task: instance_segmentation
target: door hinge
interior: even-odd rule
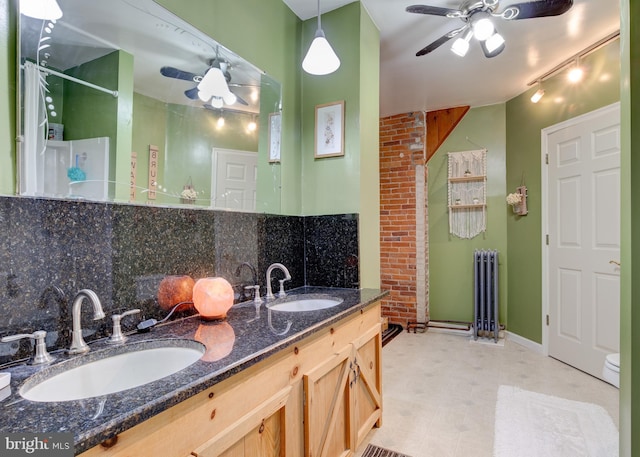
[[[550,319],[548,313],[546,316],[546,324],[548,327],[550,323]]]
[[[547,166],[549,163],[549,155],[547,152],[545,155],[545,162]]]
[[[546,236],[546,245],[549,245],[550,243],[550,237],[548,233]]]

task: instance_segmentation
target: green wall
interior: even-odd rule
[[[620,398],[620,457],[631,457],[640,454],[640,383],[640,331],[634,330],[640,328],[640,269],[634,269],[632,265],[634,260],[640,262],[640,245],[635,238],[640,231],[640,205],[632,204],[640,199],[640,91],[636,90],[640,85],[640,24],[630,19],[640,14],[640,5],[636,2],[624,0],[621,3],[621,117],[622,127],[621,143],[622,149],[621,162],[621,265],[621,343]]]
[[[573,85],[566,81],[566,73],[561,73],[544,82],[545,96],[536,104],[531,103],[530,96],[536,91],[535,87],[506,103],[507,130],[506,139],[507,155],[506,159],[507,173],[506,190],[510,191],[520,184],[523,172],[528,190],[528,215],[524,217],[510,216],[507,220],[508,254],[508,330],[537,343],[542,343],[542,272],[541,165],[541,130],[545,128],[620,100],[619,42],[616,41],[581,60],[588,70],[582,83]]]
[[[16,127],[15,104],[15,93],[16,89],[15,80],[16,73],[15,69],[16,53],[15,32],[16,26],[14,2],[7,0],[0,0],[0,100],[4,100],[0,107],[0,194],[14,194],[16,189],[15,138]]]
[[[473,321],[473,253],[475,249],[497,249],[499,253],[499,277],[500,323],[507,323],[507,247],[506,224],[509,208],[505,201],[505,156],[505,135],[506,131],[505,104],[470,109],[462,120],[428,163],[428,182],[429,294],[430,319],[437,320]],[[480,149],[487,148],[487,226],[485,232],[468,241],[449,234],[447,186],[448,172],[447,153],[451,152]]]
[[[303,137],[302,158],[302,214],[307,215],[334,214],[358,212],[360,199],[360,131],[359,127],[360,113],[360,16],[361,12],[359,3],[355,2],[337,10],[324,14],[322,25],[327,38],[340,58],[341,66],[336,72],[325,76],[315,76],[304,73],[302,80],[302,91],[304,103],[302,110],[302,133]],[[314,146],[315,106],[344,100],[344,156],[314,159]],[[314,37],[318,21],[314,18],[304,23],[303,39],[305,52]]]

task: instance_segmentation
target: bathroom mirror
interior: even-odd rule
[[[21,123],[18,134],[18,182],[21,195],[165,205],[179,205],[278,214],[280,210],[280,166],[270,153],[269,119],[281,111],[281,87],[277,81],[211,38],[150,0],[57,0],[64,15],[56,21],[42,20],[20,15],[19,38]]]

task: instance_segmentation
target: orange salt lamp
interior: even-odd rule
[[[235,338],[235,332],[229,323],[225,321],[216,323],[204,323],[200,324],[194,335],[194,339],[200,342],[206,346],[206,350],[201,360],[211,362],[219,360],[230,354],[234,346]]]
[[[162,309],[168,311],[175,305],[179,303],[192,301],[192,293],[195,282],[190,276],[186,275],[179,276],[177,275],[168,275],[170,276],[165,276],[159,284],[157,297],[158,303]]]
[[[202,278],[196,281],[193,291],[193,301],[196,309],[204,320],[209,320],[224,319],[233,304],[234,298],[234,292],[232,286],[226,279],[219,277],[213,278]]]

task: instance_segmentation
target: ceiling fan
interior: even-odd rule
[[[454,9],[425,5],[413,5],[406,8],[406,12],[457,18],[465,22],[462,26],[452,30],[417,52],[415,56],[420,56],[430,53],[453,38],[457,37],[452,46],[451,50],[458,55],[463,56],[468,52],[470,39],[474,37],[478,40],[486,57],[490,58],[498,55],[505,49],[505,40],[496,30],[492,18],[507,20],[517,20],[561,15],[569,10],[573,4],[573,0],[536,0],[508,5],[499,13],[499,0],[467,0],[462,2],[459,9]]]
[[[231,79],[231,75],[229,71],[229,63],[216,57],[209,62],[209,66],[202,75],[197,74],[168,66],[161,67],[160,71],[163,76],[196,83],[196,86],[186,90],[184,93],[190,99],[195,100],[199,99],[205,103],[204,107],[210,109],[214,108],[219,109],[226,105],[232,105],[237,102],[248,107],[248,103],[235,93],[231,91],[230,86],[239,87],[243,85],[230,83]]]

